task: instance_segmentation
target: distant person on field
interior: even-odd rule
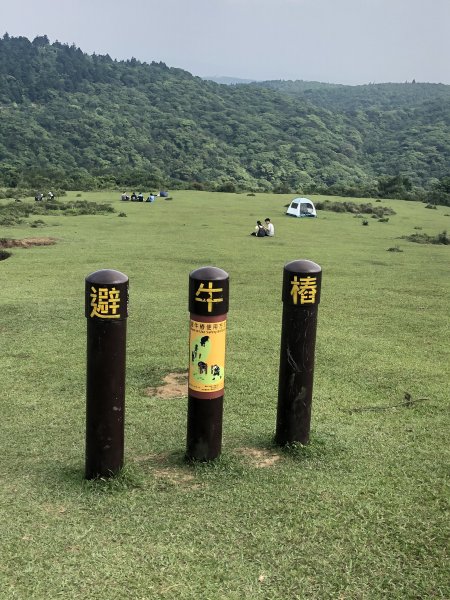
[[[274,236],[274,226],[271,222],[270,218],[266,218],[265,221],[265,229],[266,235],[271,237]]]
[[[261,221],[258,220],[254,230],[251,234],[252,236],[261,237],[265,237],[266,234],[265,229],[261,222]]]
[[[131,196],[131,201],[135,202],[136,200],[137,202],[137,196],[135,192],[133,192]]]
[[[50,190],[48,193],[48,198],[51,200],[55,197],[53,193]]]
[[[139,202],[143,202],[144,198],[144,197],[142,193],[143,192],[140,192],[137,198]]]

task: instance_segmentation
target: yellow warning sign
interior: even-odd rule
[[[201,392],[216,392],[222,390],[224,385],[225,351],[226,329],[226,320],[215,322],[202,322],[190,319],[190,331],[189,350],[190,354],[189,367],[189,388],[194,391]]]

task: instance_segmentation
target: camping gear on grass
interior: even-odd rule
[[[316,210],[314,205],[312,201],[306,198],[296,198],[292,200],[285,214],[292,216],[297,217],[317,217]]]

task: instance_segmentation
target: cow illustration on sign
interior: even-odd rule
[[[218,389],[223,386],[224,376],[224,346],[226,326],[226,321],[220,322],[203,323],[195,321],[191,321],[191,328],[189,348],[190,360],[191,366],[189,375],[191,387],[206,392]]]

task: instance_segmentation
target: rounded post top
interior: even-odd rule
[[[201,281],[213,281],[224,280],[230,278],[227,272],[219,268],[212,266],[205,266],[194,270],[189,275],[190,279],[193,279]]]
[[[86,283],[109,285],[117,285],[124,284],[128,282],[128,276],[121,272],[115,270],[107,269],[99,270],[89,274],[86,278]]]
[[[296,310],[300,309],[305,310],[316,308],[320,301],[322,271],[319,265],[311,261],[303,259],[288,262],[284,267],[283,276],[282,299],[285,306]]]
[[[229,304],[229,277],[228,273],[219,268],[211,266],[205,266],[192,271],[189,275],[189,311],[194,314],[201,316],[207,316],[211,317],[224,314],[228,312]]]
[[[107,322],[108,321],[113,322],[117,320],[122,320],[128,317],[128,286],[129,281],[128,276],[118,271],[106,269],[94,272],[87,276],[85,280],[85,316],[91,320]]]
[[[286,271],[294,273],[302,273],[306,274],[313,273],[320,273],[322,269],[318,264],[309,260],[305,259],[298,259],[300,260],[295,260],[287,263],[284,268]]]

